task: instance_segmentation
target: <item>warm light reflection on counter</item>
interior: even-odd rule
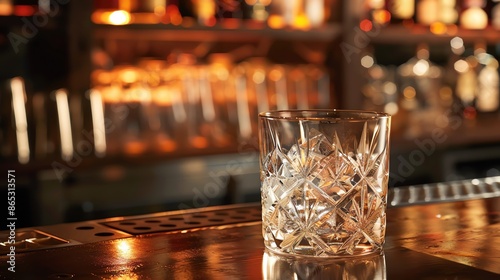
[[[121,239],[116,242],[116,250],[118,254],[119,257],[126,259],[130,259],[135,257],[135,253],[131,244],[131,239]]]

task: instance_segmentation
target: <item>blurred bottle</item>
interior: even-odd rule
[[[397,86],[395,82],[395,73],[390,68],[377,64],[372,53],[366,53],[361,59],[361,64],[363,67],[363,76],[365,83],[362,89],[365,100],[364,109],[369,110],[383,111],[392,114],[397,113],[398,107]]]
[[[450,24],[454,24],[457,22],[458,18],[458,13],[456,5],[456,0],[440,0],[440,5],[439,20],[440,22],[448,25]]]
[[[215,25],[216,21],[216,16],[215,18],[217,8],[215,0],[192,0],[194,13],[197,19],[199,24],[208,26],[212,26]]]
[[[440,98],[442,102],[445,107],[451,108],[453,114],[462,114],[460,107],[461,102],[458,98],[456,91],[456,87],[458,79],[459,72],[457,70],[457,66],[459,69],[461,61],[457,65],[457,62],[463,59],[462,55],[464,54],[465,48],[463,39],[459,37],[455,37],[450,40],[450,48],[451,52],[446,65],[443,74],[443,83],[442,87],[440,91]],[[451,106],[457,104],[460,106]]]
[[[423,43],[418,45],[416,55],[398,68],[399,75],[401,76],[401,80],[403,84],[402,90],[404,94],[404,88],[413,86],[415,95],[409,92],[409,95],[404,97],[415,102],[415,109],[420,110],[434,110],[438,104],[438,92],[441,79],[441,69],[429,60],[429,46]]]
[[[461,113],[465,119],[476,119],[476,110],[475,106],[477,86],[477,77],[476,68],[478,64],[477,60],[475,56],[472,55],[458,60],[454,64],[454,68],[458,73],[455,91],[456,95],[460,102]]]
[[[270,0],[245,0],[245,2],[249,11],[249,15],[245,18],[249,18],[258,22],[264,22],[268,19],[269,15],[269,7],[272,1]]]
[[[430,25],[434,23],[439,21],[440,17],[440,5],[439,0],[421,0],[417,2],[417,15],[416,13],[417,21],[418,23],[424,25]]]
[[[477,88],[476,107],[478,112],[486,113],[489,112],[494,112],[498,111],[499,105],[499,76],[498,69],[499,65],[497,60],[490,54],[486,53],[486,45],[482,43],[476,43],[474,54],[478,63],[477,69],[478,83]]]
[[[305,1],[305,11],[311,27],[317,27],[321,26],[325,22],[327,14],[326,9],[329,9],[326,5],[326,1],[324,0],[307,0],[309,1]]]

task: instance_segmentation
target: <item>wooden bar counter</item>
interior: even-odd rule
[[[373,255],[357,258],[335,259],[296,259],[277,256],[265,251],[261,234],[260,204],[233,205],[91,221],[16,230],[15,272],[9,271],[9,245],[4,243],[0,247],[5,249],[0,257],[0,279],[500,279],[500,177],[468,181],[408,187],[391,190],[388,201],[386,244],[382,255]],[[8,238],[9,232],[3,232],[2,239]]]

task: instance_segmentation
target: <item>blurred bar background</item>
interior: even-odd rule
[[[56,0],[0,0],[0,164],[2,170],[15,169],[18,175],[18,204],[23,205],[21,225],[29,226],[213,205],[256,201],[260,200],[257,126],[257,112],[278,109],[359,109],[384,111],[393,115],[390,187],[500,175],[500,126],[499,103],[500,5],[493,1],[418,0],[412,1],[384,0],[290,0],[150,0],[78,1]]]

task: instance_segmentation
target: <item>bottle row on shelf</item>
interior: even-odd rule
[[[476,119],[478,114],[499,113],[500,86],[499,79],[499,62],[492,54],[488,53],[486,45],[482,43],[476,43],[472,51],[466,51],[463,40],[459,37],[454,37],[450,42],[451,50],[448,62],[444,66],[433,63],[429,58],[429,47],[425,44],[420,44],[417,49],[416,55],[400,66],[381,65],[377,64],[372,53],[362,57],[361,62],[366,82],[363,89],[365,103],[364,109],[383,110],[394,115],[403,112],[407,112],[411,122],[406,126],[407,132],[414,136],[435,128],[437,119],[445,122],[439,125],[446,126],[446,119],[451,115],[457,115],[466,119]]]
[[[331,0],[310,0],[306,1],[298,0],[227,0],[223,1],[213,0],[188,0],[184,1],[170,0],[147,0],[143,1],[135,0],[119,0],[117,1],[94,1],[94,10],[92,18],[93,23],[119,25],[138,23],[148,24],[163,23],[178,25],[191,23],[194,18],[200,25],[212,26],[221,21],[235,19],[240,20],[244,19],[260,23],[266,23],[271,27],[276,28],[291,27],[304,29],[321,26],[329,17]]]
[[[364,17],[360,28],[369,29],[371,21],[382,26],[391,23],[409,25],[418,24],[431,27],[437,34],[444,30],[446,25],[458,25],[465,29],[485,29],[489,24],[496,29],[500,29],[500,4],[495,3],[498,1],[474,0],[466,0],[462,1],[448,0],[366,0],[366,8]]]
[[[65,160],[71,160],[81,145],[83,139],[92,144],[91,149],[96,156],[135,156],[149,154],[156,155],[213,149],[234,151],[240,142],[257,136],[257,112],[275,109],[308,109],[329,107],[330,103],[330,80],[328,72],[315,65],[282,65],[272,64],[260,58],[256,58],[236,64],[231,64],[222,59],[203,65],[180,62],[171,64],[161,60],[145,60],[135,65],[119,66],[109,70],[95,70],[92,74],[93,86],[85,96],[71,94],[62,89],[46,94],[42,93],[26,94],[24,82],[21,78],[12,79],[9,85],[10,93],[2,104],[13,104],[2,110],[0,142],[2,147],[1,154],[2,158],[17,158],[22,164],[34,160],[60,157]],[[91,124],[91,131],[85,130],[84,122]]]

